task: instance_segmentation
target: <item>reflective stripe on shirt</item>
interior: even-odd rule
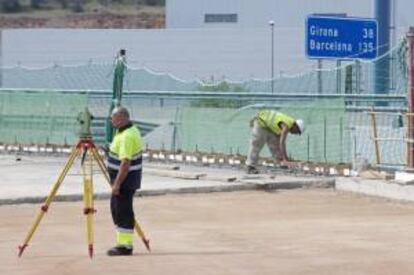
[[[130,161],[129,171],[137,171],[142,169],[142,153],[140,153],[133,156]],[[120,168],[121,161],[115,154],[111,153],[109,153],[108,158],[107,167],[113,170],[114,170],[118,171]]]

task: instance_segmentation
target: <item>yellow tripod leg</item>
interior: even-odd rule
[[[108,174],[106,168],[104,161],[99,153],[96,148],[91,148],[91,150],[90,150],[100,169],[101,169],[101,171],[108,183],[109,185],[110,183],[110,179]]]
[[[89,161],[88,174],[85,170],[85,163],[83,163],[81,168],[82,170],[84,185],[84,194],[83,198],[84,202],[84,213],[86,216],[87,233],[88,249],[89,255],[91,259],[93,256],[93,245],[94,241],[93,228],[93,215],[95,212],[93,200],[93,192],[92,163],[92,159],[90,156]]]
[[[65,177],[73,164],[80,151],[80,150],[74,147],[70,155],[68,160],[60,174],[57,180],[53,186],[49,194],[41,208],[26,237],[23,243],[23,245],[19,246],[19,252],[18,256],[21,257],[25,248],[27,247],[42,219],[45,213],[46,213],[58,190]]]
[[[110,179],[108,174],[107,173],[104,162],[102,158],[99,154],[96,148],[92,148],[91,151],[103,174],[108,182],[109,185],[110,183]],[[139,224],[135,218],[135,223],[134,228],[138,235],[141,239],[148,251],[150,251],[149,240],[149,239],[145,237],[145,234],[142,228]]]
[[[134,228],[138,235],[140,237],[146,248],[149,252],[151,251],[149,243],[149,239],[145,237],[145,236],[144,232],[139,224],[135,218],[135,223]]]

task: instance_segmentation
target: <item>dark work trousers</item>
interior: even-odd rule
[[[134,217],[133,204],[133,199],[136,189],[125,189],[121,188],[119,195],[112,195],[110,203],[112,216],[114,224],[118,227],[124,229],[133,229],[135,221]]]
[[[111,199],[110,204],[113,221],[116,226],[123,229],[133,229],[135,221],[133,207],[133,200],[136,190],[140,188],[141,183],[141,179],[142,171],[133,171],[135,172],[130,172],[125,180],[121,185],[119,195],[111,195]],[[115,179],[118,172],[108,169],[111,180],[111,184]]]

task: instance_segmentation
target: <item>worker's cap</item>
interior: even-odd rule
[[[305,125],[303,120],[301,119],[297,119],[295,122],[299,129],[300,130],[300,134],[302,134],[303,133],[305,129]]]

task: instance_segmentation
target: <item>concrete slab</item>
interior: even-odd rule
[[[137,192],[137,196],[158,195],[172,193],[228,192],[230,191],[287,189],[307,187],[333,187],[333,178],[284,176],[260,175],[253,176],[258,180],[249,181],[250,177],[242,170],[230,168],[216,168],[201,166],[180,165],[178,171],[176,165],[155,163],[149,163],[147,168],[144,162],[144,171],[141,191]],[[8,204],[28,202],[39,202],[43,201],[56,181],[67,160],[65,157],[51,157],[23,155],[18,162],[14,155],[0,155],[0,204]],[[56,199],[66,201],[80,200],[83,191],[79,160],[77,160],[60,187]],[[94,170],[94,191],[98,198],[108,198],[110,194],[109,186],[97,167]]]
[[[414,186],[407,185],[403,185],[396,182],[380,180],[375,180],[363,179],[356,177],[339,177],[335,179],[335,189],[343,191],[348,191],[372,196],[376,196],[386,198],[398,200],[409,201],[414,201]]]
[[[395,181],[400,182],[398,183],[409,184],[413,184],[414,182],[414,174],[413,172],[397,171],[395,174]]]
[[[250,190],[265,190],[263,191],[300,188],[330,188],[334,187],[338,190],[347,191],[399,200],[414,201],[414,186],[401,184],[394,181],[364,179],[357,177],[331,177],[297,176],[278,174],[270,174],[248,175],[242,170],[230,167],[220,167],[196,166],[181,164],[177,169],[177,164],[165,163],[144,163],[144,172],[141,190],[136,194],[139,196],[160,195],[172,193],[195,193],[224,192]],[[12,155],[0,155],[0,204],[9,204],[27,202],[40,202],[44,200],[67,160],[66,157],[29,156],[25,155],[21,156],[19,161]],[[82,190],[82,180],[79,167],[79,161],[77,161],[60,188],[56,200],[71,201],[81,199]],[[102,174],[96,168],[94,178],[94,184],[96,197],[104,199],[110,197],[110,190]]]

